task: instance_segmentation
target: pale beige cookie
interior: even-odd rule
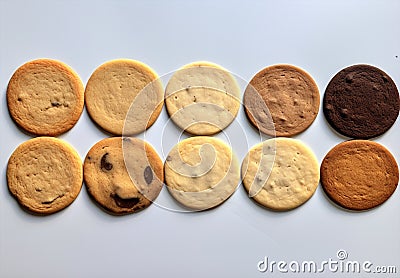
[[[86,86],[85,95],[85,102],[88,112],[93,120],[102,128],[108,132],[117,135],[130,135],[142,132],[151,126],[157,119],[162,109],[164,96],[163,88],[157,74],[148,66],[138,61],[123,59],[109,61],[103,64],[94,71],[89,80]]]
[[[48,59],[38,59],[27,63],[18,68],[10,79],[7,90],[7,104],[11,116],[20,127],[29,132],[38,135],[56,136],[70,130],[77,122],[83,110],[84,102],[84,90],[83,85],[78,75],[68,66],[62,62]]]
[[[205,210],[216,206],[222,203],[231,196],[237,187],[240,179],[239,166],[236,157],[230,148],[221,140],[210,137],[199,136],[186,139],[175,145],[168,155],[164,164],[165,178],[167,187],[172,196],[179,202],[190,209],[197,210]]]
[[[43,214],[50,214],[65,208],[73,202],[80,192],[82,185],[82,163],[80,158],[76,151],[67,143],[60,139],[49,137],[38,137],[27,141],[18,146],[11,156],[8,162],[7,175],[8,188],[12,194],[17,200],[21,206],[34,213]]]
[[[84,166],[84,180],[89,193],[99,205],[109,212],[116,214],[124,214],[137,212],[150,206],[160,193],[163,183],[163,163],[156,152],[151,145],[139,139],[126,137],[123,140],[120,136],[101,140],[90,149],[85,159]]]
[[[302,132],[312,124],[318,114],[320,102],[320,96],[318,87],[312,77],[305,71],[297,67],[290,65],[274,65],[263,69],[253,77],[245,91],[243,100],[246,113],[252,124],[265,134],[272,136],[292,136]]]
[[[183,67],[173,74],[168,83],[166,88],[165,101],[167,110],[173,122],[182,129],[190,133],[197,135],[209,135],[217,133],[227,127],[235,118],[238,112],[240,105],[240,89],[234,77],[225,69],[215,64],[207,62],[194,62]]]
[[[339,144],[329,151],[325,157],[321,165],[321,183],[328,196],[337,204],[345,208],[355,210],[364,210],[373,208],[383,203],[390,198],[396,189],[399,181],[399,173],[398,166],[394,157],[385,147],[376,142],[365,140],[351,140]]]
[[[243,184],[249,195],[252,198],[258,203],[270,209],[283,211],[293,209],[303,204],[314,194],[319,182],[319,164],[314,154],[305,144],[298,140],[287,138],[276,138],[267,140],[252,147],[243,161],[241,170],[242,174]]]

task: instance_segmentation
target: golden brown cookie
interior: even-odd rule
[[[312,77],[305,71],[297,67],[290,65],[275,65],[263,69],[253,77],[245,91],[243,99],[246,113],[252,124],[265,134],[272,136],[285,136],[289,137],[302,132],[312,124],[318,114],[320,102],[320,96],[318,88]]]
[[[299,140],[288,138],[273,138],[260,143],[251,148],[242,163],[242,174],[243,184],[250,197],[258,203],[270,209],[283,211],[293,209],[301,205],[310,199],[314,193],[319,183],[319,165],[317,160],[311,149]]]
[[[108,132],[117,135],[130,135],[142,132],[151,126],[156,120],[162,110],[164,94],[161,82],[155,72],[148,66],[138,61],[123,59],[108,61],[96,69],[91,76],[86,86],[85,93],[85,101],[86,107],[91,118],[102,128]]]
[[[396,188],[399,180],[399,173],[397,164],[391,153],[384,147],[376,142],[364,140],[353,140],[341,143],[330,150],[324,159],[321,165],[321,183],[326,193],[331,199],[342,207],[354,210],[364,210],[373,208],[383,203],[392,195]]]
[[[90,149],[84,161],[84,180],[89,193],[99,205],[109,212],[116,214],[124,214],[137,212],[148,207],[157,197],[162,189],[163,181],[163,163],[151,145],[139,139],[126,137],[123,140],[120,136],[101,140]]]
[[[76,151],[68,144],[60,139],[49,137],[38,137],[29,140],[18,146],[9,159],[7,170],[7,177],[8,187],[13,196],[15,197],[21,206],[34,213],[43,214],[50,214],[58,211],[66,207],[72,203],[78,195],[82,186],[82,163],[80,158]]]
[[[166,185],[172,196],[179,202],[185,206],[193,210],[205,210],[219,205],[229,198],[234,192],[238,185],[240,178],[238,162],[230,147],[220,140],[215,138],[203,136],[199,136],[186,139],[175,145],[168,155],[164,164]]]
[[[207,62],[194,62],[183,67],[174,73],[167,84],[165,98],[166,107],[172,121],[183,130],[196,135],[210,135],[219,132],[228,126],[235,118],[239,110],[240,104],[240,89],[234,77],[225,69],[215,64]]]
[[[48,59],[38,59],[27,63],[18,68],[10,79],[7,90],[7,104],[11,116],[20,127],[29,132],[38,135],[56,136],[70,130],[77,122],[83,110],[84,102],[84,90],[83,85],[78,75],[68,66],[62,62]]]

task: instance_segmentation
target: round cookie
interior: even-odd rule
[[[75,150],[68,144],[60,139],[49,137],[39,137],[29,140],[18,146],[11,156],[8,162],[7,173],[7,179],[9,191],[14,196],[21,206],[34,213],[41,214],[50,214],[63,209],[72,203],[76,198],[81,190],[83,177],[81,159]]]
[[[297,67],[290,65],[274,65],[263,69],[256,74],[249,83],[245,91],[243,100],[246,113],[252,124],[262,132],[271,136],[285,136],[289,137],[302,132],[312,124],[318,113],[319,109],[320,97],[318,88],[312,77],[305,71]]]
[[[386,132],[394,123],[398,117],[400,105],[399,94],[395,84],[391,78],[383,71],[373,66],[360,64],[348,67],[337,73],[331,80],[326,88],[323,103],[323,110],[326,118],[330,125],[338,132],[351,138],[366,139],[378,136]]]
[[[156,152],[151,145],[139,139],[126,137],[122,139],[121,137],[113,137],[104,139],[95,144],[89,151],[84,162],[84,180],[88,191],[96,202],[107,211],[114,214],[124,214],[137,212],[150,206],[160,193],[163,183],[163,163]]]
[[[84,102],[84,87],[78,75],[68,66],[62,62],[48,59],[39,59],[26,63],[17,69],[11,78],[8,85],[7,92],[7,103],[10,114],[14,121],[23,129],[33,134],[38,135],[56,136],[70,130],[77,122],[83,110]]]
[[[108,132],[117,135],[133,135],[144,131],[152,125],[158,117],[162,109],[164,96],[162,85],[156,73],[148,66],[138,61],[123,59],[109,61],[103,64],[94,71],[89,80],[86,86],[85,93],[85,103],[90,117],[102,128]]]
[[[200,136],[188,138],[180,142],[172,148],[166,159],[164,166],[166,184],[169,191],[174,198],[180,203],[193,210],[204,210],[215,207],[222,203],[233,194],[240,180],[238,163],[236,157],[230,148],[223,141],[211,137]]]
[[[234,77],[225,69],[215,64],[207,62],[194,62],[183,67],[174,73],[167,84],[165,96],[165,101],[167,110],[173,122],[182,129],[194,135],[210,135],[219,132],[228,126],[235,118],[238,112],[240,105],[240,89]]]
[[[397,164],[394,158],[386,148],[376,142],[365,140],[353,140],[340,143],[328,152],[321,164],[321,183],[328,196],[337,204],[345,208],[355,210],[364,210],[373,208],[383,203],[392,195],[396,188],[399,180],[399,173]]]
[[[251,148],[243,161],[241,170],[244,187],[251,198],[261,205],[274,210],[284,211],[296,208],[309,200],[314,193],[319,183],[319,164],[313,152],[301,141],[289,138],[273,138],[260,143]]]

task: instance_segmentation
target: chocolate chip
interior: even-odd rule
[[[144,171],[144,178],[147,184],[150,185],[152,183],[153,179],[153,172],[150,166],[147,166]]]
[[[114,199],[114,200],[117,205],[118,206],[124,208],[131,208],[138,204],[140,200],[140,198],[136,197],[131,198],[127,199],[124,199],[120,197],[116,194],[111,194],[110,197]]]
[[[106,171],[110,171],[113,167],[113,164],[107,161],[107,156],[110,154],[108,153],[107,153],[103,155],[101,159],[101,169]]]
[[[53,107],[57,107],[61,106],[61,103],[56,101],[52,101],[54,102],[51,102],[51,104]]]

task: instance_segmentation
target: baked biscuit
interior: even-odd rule
[[[305,71],[297,67],[290,65],[275,65],[263,69],[253,77],[245,91],[243,100],[246,113],[252,124],[262,132],[270,136],[284,136],[289,137],[302,132],[312,124],[318,114],[320,102],[320,97],[318,88],[312,77]]]
[[[113,214],[124,214],[137,212],[150,206],[160,193],[163,183],[163,163],[151,145],[139,139],[126,137],[123,140],[120,136],[101,140],[90,149],[84,161],[84,180],[88,191],[95,201],[107,211]]]
[[[330,125],[338,132],[351,138],[366,139],[378,136],[386,132],[394,123],[398,117],[400,106],[399,94],[395,84],[391,78],[383,71],[375,67],[368,65],[355,65],[346,68],[337,73],[331,80],[326,88],[323,103],[323,110],[326,118]]]
[[[321,183],[328,196],[337,204],[345,208],[355,210],[364,210],[373,208],[385,202],[393,193],[397,187],[399,179],[399,173],[397,164],[394,158],[386,148],[376,142],[365,140],[351,140],[339,144],[329,151],[325,157],[321,165]]]
[[[162,109],[164,96],[162,85],[156,73],[148,66],[138,61],[123,59],[108,61],[96,69],[91,76],[86,86],[85,93],[85,101],[86,107],[91,118],[102,128],[109,133],[117,135],[133,135],[144,131],[152,125],[158,117]]]
[[[63,63],[58,61],[47,59],[38,59],[24,64],[16,70],[9,82],[7,90],[7,103],[10,114],[14,121],[23,129],[33,134],[38,135],[56,136],[70,130],[77,122],[83,110],[84,102],[84,90],[83,85],[79,77],[70,67]]]
[[[29,140],[18,146],[11,156],[8,162],[7,173],[7,179],[9,191],[14,196],[21,206],[34,213],[41,214],[50,214],[63,209],[72,203],[78,195],[82,186],[82,163],[80,158],[76,151],[68,144],[60,139],[49,137],[39,137]]]
[[[164,166],[166,184],[169,191],[174,198],[180,203],[193,210],[205,210],[216,206],[222,203],[232,195],[237,187],[240,179],[238,163],[236,157],[230,148],[221,140],[210,137],[199,136],[186,139],[180,142],[172,148],[166,159]]]
[[[311,198],[317,188],[319,181],[319,164],[313,152],[301,141],[289,138],[273,138],[260,143],[251,148],[243,161],[241,170],[244,187],[254,201],[270,209],[282,211],[293,209],[301,205]]]
[[[238,112],[240,105],[240,89],[234,77],[225,69],[215,64],[207,62],[194,62],[183,67],[173,74],[168,83],[166,88],[165,101],[167,110],[173,122],[182,129],[194,135],[210,135],[219,132],[228,126],[235,118]]]

